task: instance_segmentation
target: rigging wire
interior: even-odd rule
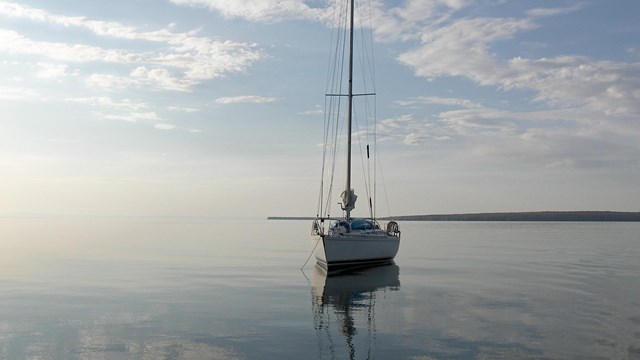
[[[319,213],[328,217],[331,211],[331,200],[335,175],[336,159],[339,148],[339,133],[341,99],[326,96],[325,100],[324,115],[325,119],[323,145],[323,159],[321,179],[322,194],[319,198]],[[344,57],[346,45],[346,37],[345,28],[347,19],[345,15],[345,11],[341,11],[336,7],[334,10],[334,22],[332,28],[331,44],[335,44],[334,50],[330,54],[328,65],[326,94],[336,93],[340,93],[342,88],[342,78],[344,74]],[[326,202],[323,212],[323,198],[325,187],[327,191]],[[331,161],[331,168],[327,171],[326,165],[327,155]],[[326,177],[329,184],[324,183]]]
[[[382,186],[384,195],[386,201],[387,209],[387,214],[390,215],[392,214],[389,200],[388,195],[386,190],[386,186],[382,169],[381,161],[379,156],[377,154],[376,158],[378,163],[378,167],[380,174],[380,178],[382,182]]]
[[[337,163],[336,159],[339,151],[341,137],[340,134],[340,123],[344,124],[341,120],[341,116],[342,100],[341,96],[329,96],[329,106],[327,121],[332,121],[335,112],[335,120],[333,121],[334,131],[332,154],[332,166],[330,176],[330,183],[328,193],[326,200],[327,218],[331,210],[333,187],[336,171],[336,167]],[[348,34],[345,30],[348,19],[346,16],[346,11],[343,11],[344,16],[339,20],[343,23],[338,28],[338,34],[336,44],[333,74],[331,86],[331,90],[336,90],[335,94],[341,94],[342,90],[345,67],[345,55],[348,44],[347,39]],[[338,59],[343,59],[339,63]]]
[[[314,254],[315,250],[320,242],[321,242],[320,239],[318,239],[314,247],[310,253],[308,257],[304,263],[301,267],[300,270],[303,270],[306,265],[310,259],[313,254]]]
[[[363,142],[361,139],[361,131],[359,131],[358,121],[357,113],[354,106],[354,112],[353,116],[354,122],[356,126],[356,135],[357,135],[360,154],[362,170],[364,175],[363,179],[364,183],[364,187],[368,203],[369,203],[370,217],[373,217],[373,213],[372,208],[370,201],[371,197],[370,190],[370,179],[368,179],[366,175],[367,174],[368,160],[366,162],[363,154],[363,150],[362,146]],[[367,132],[365,129],[365,133]]]
[[[331,37],[332,50],[330,54],[327,75],[327,84],[324,109],[323,147],[323,158],[321,172],[320,193],[318,199],[318,215],[330,217],[334,186],[337,175],[337,159],[344,142],[346,123],[346,114],[343,88],[348,81],[345,74],[346,68],[346,54],[349,44],[348,35],[349,5],[346,1],[343,6],[334,7]],[[357,136],[361,159],[364,187],[366,194],[370,217],[375,219],[375,214],[379,178],[382,174],[377,148],[377,97],[364,96],[364,101],[352,108],[352,117],[355,133],[349,134]],[[373,55],[372,6],[368,1],[368,6],[356,6],[357,18],[357,41],[354,41],[355,57],[357,61],[358,81],[360,89],[354,95],[354,100],[362,95],[375,95],[375,64]],[[358,117],[360,111],[357,107],[363,108],[364,119]],[[388,199],[385,187],[384,191],[388,208]],[[358,125],[364,121],[364,130]],[[364,153],[366,144],[366,160]]]
[[[373,99],[373,105],[370,100],[370,96],[364,96],[364,112],[365,128],[364,132],[365,142],[367,149],[367,157],[365,162],[362,153],[362,140],[360,140],[361,132],[358,132],[359,137],[363,171],[365,178],[365,187],[367,195],[370,217],[375,218],[375,202],[376,175],[375,171],[376,125],[375,121],[376,105],[376,96],[375,80],[373,62],[373,38],[372,31],[365,31],[365,28],[372,29],[371,18],[371,5],[369,1],[369,6],[365,8],[361,7],[357,8],[360,21],[358,25],[360,29],[359,34],[360,40],[356,45],[361,75],[360,77],[365,94],[371,94]],[[373,142],[373,159],[370,155],[370,146]],[[363,12],[368,11],[370,16],[363,16]],[[370,19],[366,25],[364,19]],[[368,39],[365,34],[369,34]]]
[[[367,106],[367,109],[373,109],[371,116],[372,122],[371,126],[373,142],[373,191],[372,218],[376,218],[377,185],[377,159],[378,161],[377,152],[377,96],[373,96],[373,104],[371,107]],[[371,31],[366,32],[368,35],[368,41],[363,41],[363,45],[366,49],[367,44],[371,44],[370,48],[365,52],[369,55],[364,57],[367,61],[368,68],[373,92],[377,94],[375,70],[375,62],[373,42],[373,15],[371,1],[367,1],[368,16],[362,18],[368,19],[368,27]],[[363,30],[362,35],[364,39],[365,32]]]

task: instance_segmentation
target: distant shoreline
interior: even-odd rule
[[[450,214],[418,215],[408,215],[379,218],[383,220],[414,221],[528,221],[569,222],[640,222],[640,212],[593,211],[543,211],[539,212],[516,212],[482,213]],[[297,217],[275,216],[269,216],[266,220],[313,220],[315,217]]]

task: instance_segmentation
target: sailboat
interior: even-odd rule
[[[398,252],[401,232],[396,221],[390,221],[383,228],[375,218],[373,197],[375,192],[370,190],[371,184],[375,182],[376,170],[374,158],[374,181],[366,181],[366,175],[363,175],[369,206],[369,214],[365,217],[353,217],[352,212],[355,208],[357,196],[352,186],[352,153],[354,118],[354,97],[366,98],[376,94],[366,91],[359,93],[354,92],[354,36],[355,0],[349,0],[345,7],[344,28],[348,28],[348,36],[335,36],[339,44],[342,40],[344,50],[339,50],[341,46],[336,46],[336,55],[342,55],[348,59],[347,64],[343,61],[343,67],[334,67],[334,83],[340,83],[332,86],[333,91],[326,94],[327,104],[325,114],[328,120],[325,126],[325,135],[322,179],[316,219],[312,222],[312,241],[315,247],[313,251],[318,265],[330,271],[345,267],[366,266],[391,263]],[[329,216],[336,156],[340,143],[339,129],[343,128],[346,124],[346,165],[344,189],[341,194],[341,204],[342,216],[337,218]],[[348,84],[346,94],[342,90],[342,78],[340,74],[344,73],[344,66],[348,66]],[[370,147],[367,143],[366,148],[367,163],[371,163]],[[339,112],[343,107],[346,98],[346,119],[342,120],[345,116]],[[363,153],[363,141],[359,138],[360,152]],[[325,171],[331,174],[325,184]],[[332,165],[327,165],[328,159],[332,161]],[[333,139],[333,147],[328,146]],[[375,132],[364,132],[368,135]],[[374,146],[376,141],[373,134]]]

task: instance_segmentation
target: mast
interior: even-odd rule
[[[347,144],[347,165],[346,188],[346,192],[349,205],[353,205],[351,202],[352,195],[351,190],[351,161],[352,153],[351,155],[352,141],[352,120],[353,86],[353,52],[354,30],[354,0],[350,0],[350,23],[349,46],[349,63],[348,96],[348,115]],[[346,220],[350,219],[351,206],[346,206]]]

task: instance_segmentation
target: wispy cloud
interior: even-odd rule
[[[377,126],[377,133],[383,138],[397,138],[402,144],[413,146],[417,146],[430,141],[438,142],[450,140],[455,134],[453,130],[446,126],[442,126],[442,124],[438,124],[438,120],[417,118],[412,114],[407,114],[392,118],[382,120]]]
[[[132,110],[137,111],[145,108],[149,105],[141,102],[134,102],[128,99],[125,99],[121,101],[116,101],[109,97],[105,96],[101,96],[97,97],[87,97],[69,98],[65,98],[64,101],[88,105],[106,107],[115,109],[126,110]]]
[[[201,110],[197,108],[187,107],[169,106],[167,109],[170,111],[178,111],[182,112],[191,113],[200,111]]]
[[[404,144],[416,146],[439,141],[457,139],[458,151],[485,160],[511,161],[516,160],[521,163],[532,163],[547,167],[621,167],[638,168],[640,151],[636,144],[640,136],[638,126],[613,118],[606,122],[599,116],[582,107],[540,111],[520,112],[485,107],[473,108],[460,108],[439,112],[435,117],[418,117],[407,115],[382,121],[380,127],[382,132],[401,139]]]
[[[139,82],[132,78],[128,77],[114,75],[108,74],[92,74],[85,79],[86,85],[90,87],[100,88],[108,90],[115,89],[124,89],[139,84]]]
[[[504,68],[497,57],[489,51],[489,44],[496,41],[512,38],[517,33],[537,27],[534,23],[527,19],[507,19],[474,18],[460,20],[432,31],[426,31],[422,34],[420,46],[399,55],[398,60],[402,63],[414,69],[416,75],[431,79],[442,76],[462,76],[467,77],[482,85],[494,85],[504,78],[509,76],[509,70]]]
[[[7,100],[27,100],[40,98],[41,94],[36,90],[22,87],[12,87],[0,86],[0,99]]]
[[[410,106],[420,104],[420,105],[429,104],[460,107],[467,108],[479,108],[483,106],[476,102],[466,99],[438,97],[432,96],[430,97],[420,97],[409,99],[401,100],[397,100],[396,104],[403,106]]]
[[[382,1],[372,1],[364,10],[356,12],[357,22],[364,27],[372,27],[376,37],[382,41],[408,40],[417,38],[420,29],[427,27],[432,27],[448,19],[451,12],[463,8],[469,4],[469,0],[447,0],[417,1],[413,0],[404,2],[401,6],[390,7]],[[255,0],[239,1],[217,0],[171,0],[173,4],[204,8],[217,12],[228,18],[239,18],[254,22],[271,23],[289,20],[304,20],[324,23],[330,26],[335,26],[332,20],[336,10],[340,5],[334,1],[318,2],[311,2],[303,0]],[[363,12],[371,17],[371,21],[360,21],[359,17]]]
[[[12,54],[17,54],[38,55],[50,59],[75,63],[86,62],[108,62],[129,63],[143,60],[141,55],[118,50],[107,50],[93,46],[78,44],[69,44],[56,42],[38,41],[29,39],[12,30],[8,30],[0,29],[0,52]]]
[[[96,112],[96,116],[101,119],[106,120],[114,120],[132,122],[156,122],[162,120],[155,112],[132,112],[124,114],[108,114],[104,113]]]
[[[275,102],[278,100],[272,97],[267,97],[252,95],[243,95],[245,96],[223,97],[219,98],[214,101],[215,104],[223,105],[245,103],[250,103],[259,104]]]
[[[64,64],[38,63],[39,70],[36,72],[36,76],[40,78],[49,79],[63,78],[68,76],[68,65]]]
[[[301,115],[321,115],[325,112],[324,111],[320,105],[316,105],[315,109],[305,111],[298,113]]]
[[[131,72],[130,77],[135,80],[138,84],[144,85],[148,85],[162,89],[178,91],[188,91],[190,87],[195,83],[191,80],[177,77],[168,70],[164,68],[149,69],[143,66],[139,66]]]
[[[175,4],[207,8],[214,11],[217,11],[227,17],[233,17],[244,18],[251,21],[270,22],[275,22],[290,19],[320,19],[326,17],[325,9],[310,7],[304,0],[251,0],[239,1],[217,0],[170,0]]]
[[[171,130],[176,128],[176,126],[171,124],[159,123],[161,124],[156,124],[155,123],[154,128],[161,130]]]
[[[610,61],[595,61],[586,57],[574,56],[560,56],[552,58],[530,59],[519,57],[503,60],[490,50],[491,44],[497,41],[508,39],[519,33],[536,28],[536,24],[527,19],[491,19],[478,18],[459,20],[433,31],[425,32],[422,37],[422,45],[399,55],[398,60],[414,69],[416,75],[431,79],[443,76],[458,76],[467,78],[483,86],[496,86],[506,90],[516,89],[534,91],[536,100],[557,108],[578,106],[607,115],[640,113],[640,106],[638,100],[640,84],[640,63],[618,63]]]
[[[431,80],[441,77],[463,77],[483,86],[492,86],[506,91],[523,90],[532,94],[531,101],[540,109],[527,112],[490,108],[472,100],[426,97],[396,101],[397,105],[415,108],[435,104],[455,107],[439,113],[435,118],[414,119],[408,122],[392,122],[404,131],[406,144],[417,145],[434,137],[428,137],[435,132],[466,139],[467,150],[478,156],[500,156],[545,162],[549,165],[601,166],[608,161],[616,166],[633,164],[640,151],[634,144],[640,141],[640,123],[634,121],[640,113],[640,63],[593,60],[584,56],[560,56],[536,59],[519,57],[504,59],[491,49],[494,43],[511,39],[522,33],[535,29],[539,26],[531,18],[462,18],[443,25],[436,29],[424,29],[420,45],[399,55],[397,60],[413,69],[416,75]],[[578,6],[569,8],[535,9],[528,12],[530,17],[551,16],[578,10]],[[618,138],[618,144],[612,145],[612,138]],[[571,150],[574,146],[584,150],[580,151]]]
[[[561,15],[572,13],[581,9],[583,4],[577,3],[575,5],[568,7],[543,8],[538,8],[527,10],[526,14],[531,17],[541,17]]]
[[[264,58],[266,54],[253,43],[222,41],[198,35],[198,31],[182,32],[174,32],[169,29],[161,29],[153,31],[140,31],[136,28],[115,22],[92,20],[82,17],[72,17],[50,13],[44,10],[4,1],[0,1],[0,16],[26,19],[30,21],[85,29],[99,36],[127,40],[139,40],[159,44],[154,50],[140,53],[119,49],[109,49],[83,44],[33,40],[15,31],[0,29],[0,53],[35,55],[47,59],[68,63],[103,62],[124,64],[132,67],[129,80],[122,79],[120,75],[109,73],[89,75],[88,84],[102,87],[153,86],[162,90],[186,91],[203,81],[223,77],[230,74],[244,71],[255,62]]]
[[[139,111],[148,107],[146,103],[133,102],[128,99],[120,101],[115,101],[109,97],[88,97],[86,98],[67,98],[66,101],[100,107],[105,109],[105,111],[94,111],[93,114],[97,119],[115,121],[122,121],[134,123],[140,123],[149,125],[158,130],[171,130],[178,129],[194,133],[200,133],[201,131],[197,129],[190,129],[177,126],[168,122],[168,120],[154,111]]]

